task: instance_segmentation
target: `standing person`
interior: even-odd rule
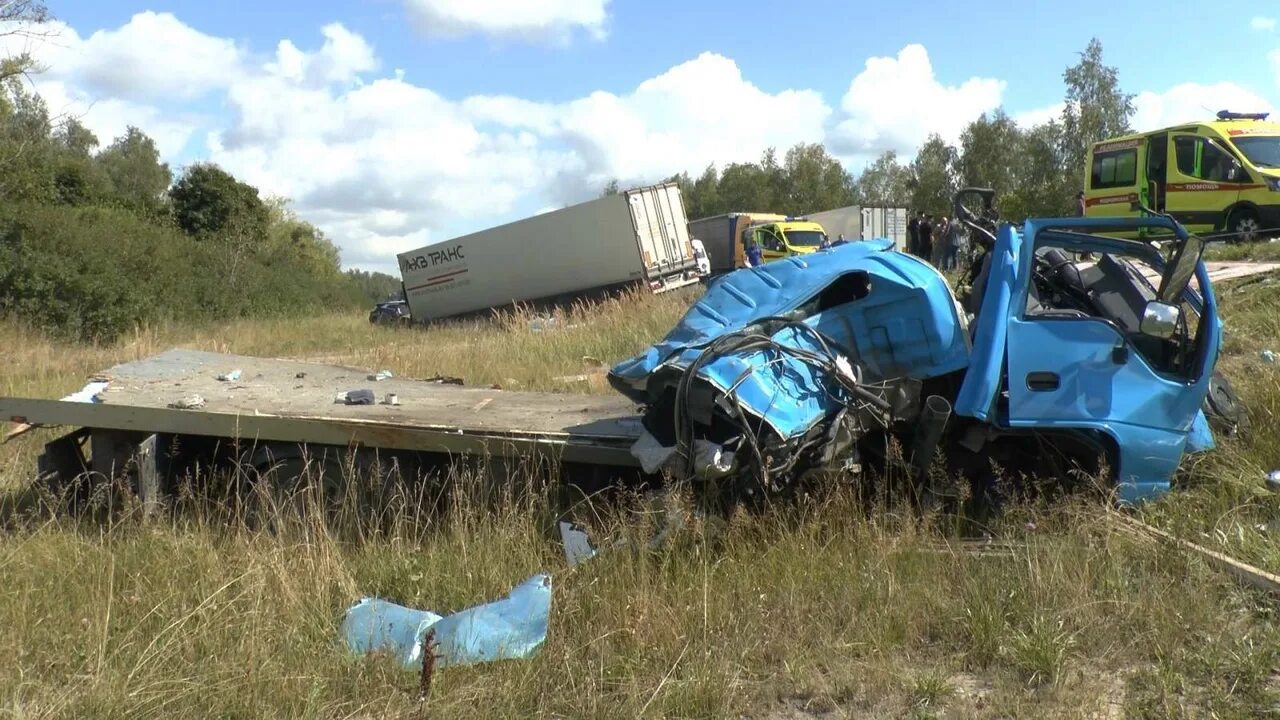
[[[927,262],[931,262],[933,249],[933,219],[931,215],[927,215],[920,223],[918,232],[919,236],[918,246],[919,250],[917,255]]]
[[[762,264],[762,251],[759,245],[753,239],[748,245],[746,251],[746,258],[749,267],[758,267]]]
[[[913,212],[908,223],[908,241],[906,251],[909,253],[918,255],[919,249],[919,229],[920,221],[917,212]],[[919,212],[919,216],[924,215]]]
[[[824,234],[821,241],[819,245],[819,250],[829,249],[832,245],[832,244],[828,236]],[[843,240],[843,235],[841,234],[839,239]]]
[[[949,230],[949,221],[947,217],[943,216],[936,225],[934,235],[935,241],[930,258],[931,262],[936,268],[943,268],[947,250],[947,234]]]
[[[944,269],[950,271],[954,271],[958,269],[962,240],[960,223],[955,220],[951,220],[948,225],[946,234],[944,236],[945,249],[944,262]]]
[[[1085,217],[1085,209],[1086,205],[1085,200],[1085,195],[1083,190],[1076,195],[1076,217]]]

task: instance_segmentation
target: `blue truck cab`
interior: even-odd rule
[[[1202,409],[1215,368],[1221,340],[1221,323],[1207,270],[1201,260],[1202,242],[1168,217],[1127,220],[1066,219],[1030,220],[1020,229],[1006,224],[999,229],[977,315],[969,366],[955,404],[955,412],[1001,429],[1068,430],[1092,433],[1105,442],[1121,502],[1137,502],[1165,492],[1185,450],[1204,450],[1213,444]],[[1139,230],[1165,232],[1174,238],[1170,263],[1152,243],[1100,235]],[[1154,288],[1135,267],[1140,262],[1163,272],[1159,286]],[[1054,304],[1042,297],[1045,275],[1060,297]],[[1099,260],[1084,269],[1069,259],[1089,253]],[[1189,287],[1193,275],[1200,290]]]
[[[1129,219],[1044,219],[997,227],[966,305],[943,276],[925,261],[894,250],[885,239],[852,243],[718,277],[664,340],[610,370],[609,380],[617,390],[645,405],[646,448],[665,448],[670,458],[662,471],[699,480],[736,481],[746,494],[793,488],[815,474],[845,473],[886,457],[889,438],[899,441],[919,483],[927,483],[929,465],[941,458],[977,485],[993,465],[1026,474],[1066,474],[1066,470],[1108,471],[1119,503],[1141,502],[1167,490],[1184,453],[1208,449],[1214,443],[1204,412],[1221,340],[1221,326],[1199,239],[1166,216]],[[1167,257],[1155,243],[1114,237],[1140,228],[1169,235]]]

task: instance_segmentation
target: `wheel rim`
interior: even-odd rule
[[[1253,241],[1257,236],[1260,230],[1260,226],[1258,220],[1254,217],[1250,215],[1245,215],[1237,219],[1235,226],[1235,230],[1238,240],[1248,242]]]

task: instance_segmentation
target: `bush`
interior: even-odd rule
[[[17,205],[0,210],[0,311],[63,338],[87,341],[110,341],[134,327],[163,320],[198,321],[355,307],[361,301],[359,287],[342,276],[320,277],[285,252],[235,255],[231,248],[217,242],[195,240],[174,228],[150,223],[127,210],[96,207]]]

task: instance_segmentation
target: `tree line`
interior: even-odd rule
[[[108,341],[137,326],[162,321],[190,322],[347,308],[385,297],[394,279],[382,274],[341,272],[337,247],[316,227],[298,217],[283,198],[267,197],[214,164],[195,163],[176,175],[162,159],[153,139],[134,127],[105,145],[75,117],[52,117],[44,101],[23,82],[27,73],[38,69],[27,55],[0,61],[0,314],[73,340]],[[43,4],[27,0],[0,8],[0,21],[44,21],[48,16]]]
[[[940,216],[950,215],[954,193],[963,186],[994,187],[1002,215],[1010,220],[1071,214],[1075,196],[1082,189],[1088,148],[1097,141],[1129,132],[1134,108],[1132,95],[1120,91],[1117,69],[1104,64],[1101,44],[1095,37],[1074,64],[1063,72],[1065,106],[1058,118],[1024,129],[1000,108],[969,123],[954,146],[935,134],[928,138],[909,162],[892,151],[883,153],[856,175],[849,172],[819,144],[794,145],[779,161],[775,148],[767,149],[758,162],[708,166],[696,179],[683,172],[663,180],[679,184],[689,218],[694,219],[736,211],[763,211],[797,215],[852,205],[903,207]],[[619,192],[616,180],[605,187],[604,194]]]

